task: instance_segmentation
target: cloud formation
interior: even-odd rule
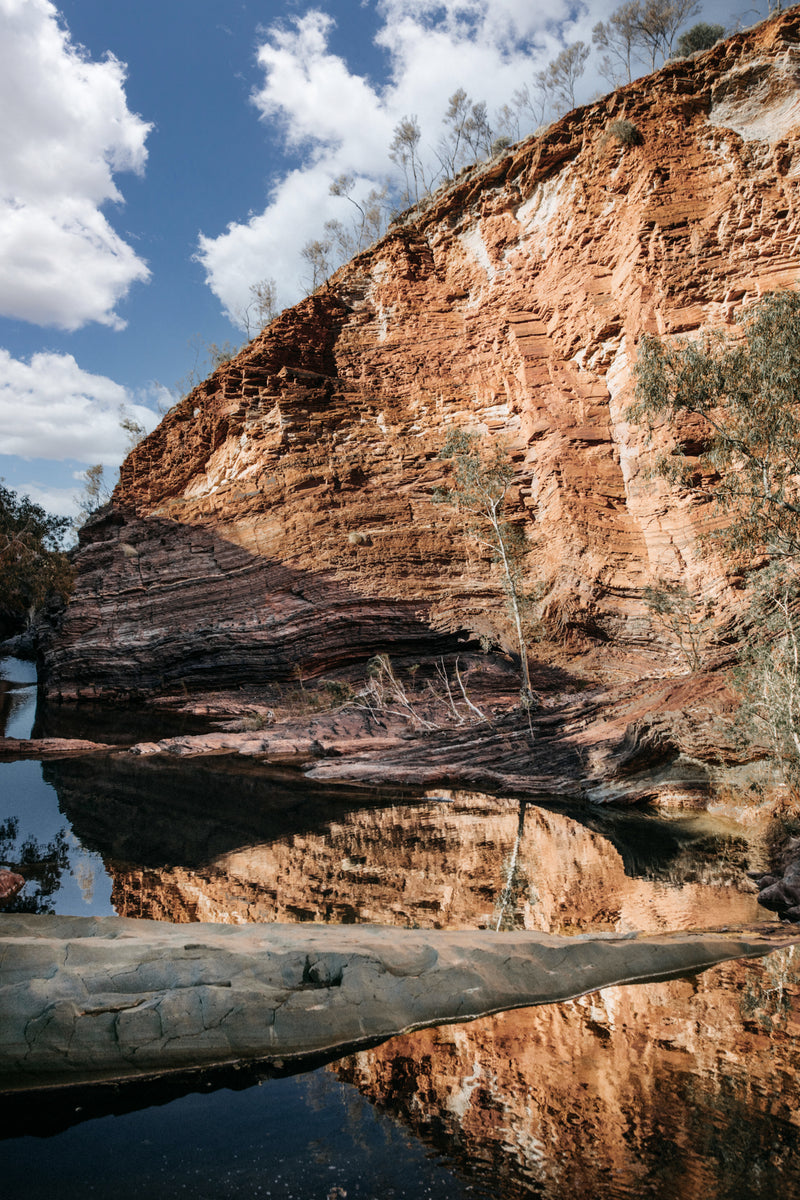
[[[114,310],[134,282],[144,282],[150,274],[146,265],[112,227],[101,209],[104,204],[123,200],[113,176],[122,171],[143,172],[147,154],[145,142],[151,126],[128,110],[125,92],[125,66],[110,55],[100,62],[91,62],[86,52],[72,42],[50,0],[0,0],[0,185],[0,315],[73,330],[93,321],[119,329],[125,324]]]
[[[119,423],[123,416],[132,418],[149,432],[158,421],[157,414],[136,400],[119,384],[104,376],[90,374],[80,368],[72,355],[45,352],[34,354],[28,362],[13,358],[6,350],[0,349],[0,445],[4,454],[30,459],[47,459],[60,462],[72,460],[87,464],[101,463],[110,467],[119,466],[128,449],[128,436]]]
[[[387,155],[396,125],[406,116],[416,116],[422,129],[424,149],[433,169],[437,169],[435,148],[450,95],[463,86],[475,101],[486,101],[490,118],[570,40],[591,40],[591,25],[613,6],[613,0],[595,0],[591,17],[586,7],[573,8],[564,0],[534,6],[527,0],[379,0],[376,9],[382,21],[375,41],[388,55],[387,80],[379,86],[350,70],[346,61],[329,49],[333,18],[318,9],[269,28],[257,53],[265,81],[252,97],[262,119],[273,124],[302,163],[275,182],[265,210],[243,223],[232,223],[220,236],[201,235],[197,256],[205,269],[208,284],[231,315],[246,305],[248,286],[262,277],[276,279],[282,305],[294,301],[309,282],[303,278],[300,250],[311,239],[320,237],[326,219],[348,220],[347,200],[329,196],[329,186],[343,171],[356,176],[354,196],[362,201],[371,188],[381,187],[393,166]]]

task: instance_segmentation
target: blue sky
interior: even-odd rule
[[[387,148],[399,119],[416,115],[432,167],[448,97],[460,86],[486,106],[494,126],[498,110],[569,42],[591,42],[592,27],[617,7],[613,0],[320,0],[315,3],[232,0],[0,0],[0,96],[5,117],[0,130],[0,478],[56,512],[74,512],[85,467],[103,461],[110,483],[126,449],[120,410],[151,428],[189,370],[203,367],[202,343],[245,340],[237,313],[249,302],[251,284],[273,278],[281,307],[308,291],[308,271],[299,251],[332,218],[348,220],[348,201],[329,195],[330,182],[343,172],[354,175],[356,199],[381,186],[392,168]],[[582,102],[608,90],[594,53],[578,86]],[[721,0],[709,0],[695,17],[734,26],[738,16]],[[743,24],[767,15],[763,9],[741,14]]]

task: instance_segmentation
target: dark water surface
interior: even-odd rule
[[[0,1178],[9,1194],[49,1197],[156,1195],[314,1197],[541,1197],[551,1199],[800,1197],[800,951],[782,951],[761,962],[724,964],[693,979],[610,989],[573,1001],[407,1035],[303,1075],[267,1079],[242,1090],[210,1072],[185,1085],[190,1094],[167,1099],[163,1089],[116,1092],[104,1116],[78,1097],[57,1112],[62,1131],[44,1137],[51,1115],[41,1106],[5,1106],[6,1133],[18,1117],[31,1135],[0,1141]],[[536,806],[474,793],[437,793],[437,798],[360,790],[327,793],[286,772],[269,773],[241,759],[165,760],[112,755],[56,762],[0,764],[0,857],[28,876],[22,907],[82,915],[109,912],[177,921],[373,922],[425,928],[526,928],[568,933],[709,927],[766,920],[743,873],[760,855],[748,829],[703,815],[666,818],[644,813]],[[6,662],[1,697],[9,733],[24,737],[34,714],[29,682]],[[65,713],[37,717],[50,734],[63,732]],[[84,711],[65,722],[74,729],[87,719]]]

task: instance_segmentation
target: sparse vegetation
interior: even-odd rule
[[[726,34],[723,25],[700,22],[678,37],[675,52],[677,56],[685,56],[711,48]]]
[[[672,421],[676,436],[673,446],[656,460],[656,470],[697,497],[709,498],[728,520],[712,539],[730,564],[748,580],[749,607],[741,623],[739,647],[740,667],[735,678],[743,699],[739,719],[755,741],[769,742],[775,764],[793,795],[800,800],[800,430],[800,293],[790,291],[770,293],[744,311],[739,320],[742,332],[738,339],[713,332],[693,341],[680,340],[670,344],[648,335],[641,340],[636,367],[636,399],[628,417],[651,424],[660,420]]]
[[[245,332],[248,340],[252,338],[270,322],[274,319],[278,312],[277,295],[277,286],[275,280],[271,278],[264,278],[252,284],[249,289],[250,298],[247,304],[235,311],[233,315],[236,322]]]
[[[435,682],[430,680],[423,684],[416,685],[416,670],[409,671],[413,684],[408,686],[401,680],[388,654],[378,654],[368,662],[366,683],[356,694],[355,703],[377,718],[384,714],[403,717],[417,731],[432,730],[455,724],[486,720],[486,714],[471,701],[459,667],[458,657],[454,662],[451,676],[443,659],[437,664]]]
[[[740,315],[741,338],[711,332],[694,341],[682,339],[669,343],[647,334],[641,339],[636,366],[636,402],[629,410],[629,419],[646,422],[695,418],[685,437],[659,458],[655,468],[665,477],[714,502],[730,519],[718,539],[732,560],[744,561],[757,554],[800,561],[800,495],[796,484],[800,474],[800,411],[796,402],[800,391],[800,292],[771,292]]]
[[[593,28],[593,42],[601,50],[605,52],[600,64],[600,72],[613,87],[630,82],[637,71],[655,70],[660,57],[662,61],[670,57],[677,32],[687,20],[698,13],[700,6],[698,0],[627,0],[612,13],[607,22],[600,22]]]
[[[629,120],[625,119],[619,119],[610,122],[607,128],[605,141],[609,137],[613,138],[622,145],[628,146],[641,145],[643,141],[641,133],[635,124]]]
[[[672,583],[658,579],[655,584],[644,588],[643,595],[646,606],[659,625],[671,634],[689,671],[696,671],[702,668],[703,654],[713,628],[712,605],[699,599],[691,594],[685,585]]]
[[[510,100],[490,115],[486,102],[472,98],[464,87],[457,88],[448,99],[438,140],[428,140],[416,114],[406,114],[395,126],[387,156],[394,169],[381,186],[366,191],[367,181],[349,172],[340,173],[329,185],[329,193],[350,203],[353,218],[350,224],[337,218],[325,220],[321,236],[308,240],[300,252],[305,266],[304,284],[312,292],[322,285],[338,267],[385,233],[390,215],[401,222],[411,210],[425,204],[436,187],[449,184],[465,169],[490,160],[525,135],[544,132],[549,122],[577,106],[579,84],[593,48],[581,40],[565,46],[544,68],[514,91]],[[679,30],[700,10],[700,0],[627,0],[593,28],[592,43],[602,54],[599,70],[613,88],[631,81],[636,75],[651,71],[672,56],[677,37],[677,54],[685,55],[714,44],[725,33],[722,26],[699,22],[678,37]],[[641,145],[642,135],[633,122],[623,118],[611,122],[607,134],[623,146]],[[251,334],[247,306],[236,318]]]
[[[534,699],[528,666],[528,639],[530,599],[526,592],[523,571],[527,546],[523,530],[509,521],[506,512],[508,494],[514,478],[513,468],[501,444],[497,442],[487,446],[477,434],[454,428],[449,435],[439,457],[453,463],[452,487],[436,492],[435,500],[453,505],[462,518],[466,535],[490,551],[494,562],[499,566],[508,612],[514,627],[521,672],[521,699],[523,706],[529,707]]]

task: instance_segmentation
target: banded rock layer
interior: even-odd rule
[[[554,629],[574,629],[631,649],[658,648],[641,601],[641,589],[657,575],[685,582],[718,600],[721,623],[735,599],[720,564],[697,553],[697,537],[712,515],[645,477],[643,432],[625,422],[636,342],[644,330],[669,335],[731,327],[739,310],[768,289],[796,286],[800,269],[800,13],[796,9],[579,110],[450,185],[332,277],[327,286],[284,314],[175,408],[125,462],[111,512],[86,530],[77,585],[60,637],[46,653],[46,686],[52,695],[133,693],[269,680],[296,663],[312,674],[380,652],[438,653],[466,633],[508,640],[499,581],[486,554],[466,540],[454,514],[431,500],[447,473],[437,454],[451,425],[461,425],[505,440],[517,471],[511,505],[529,540],[528,573],[546,585],[545,615]],[[608,128],[619,117],[636,124],[642,144],[622,146]]]

